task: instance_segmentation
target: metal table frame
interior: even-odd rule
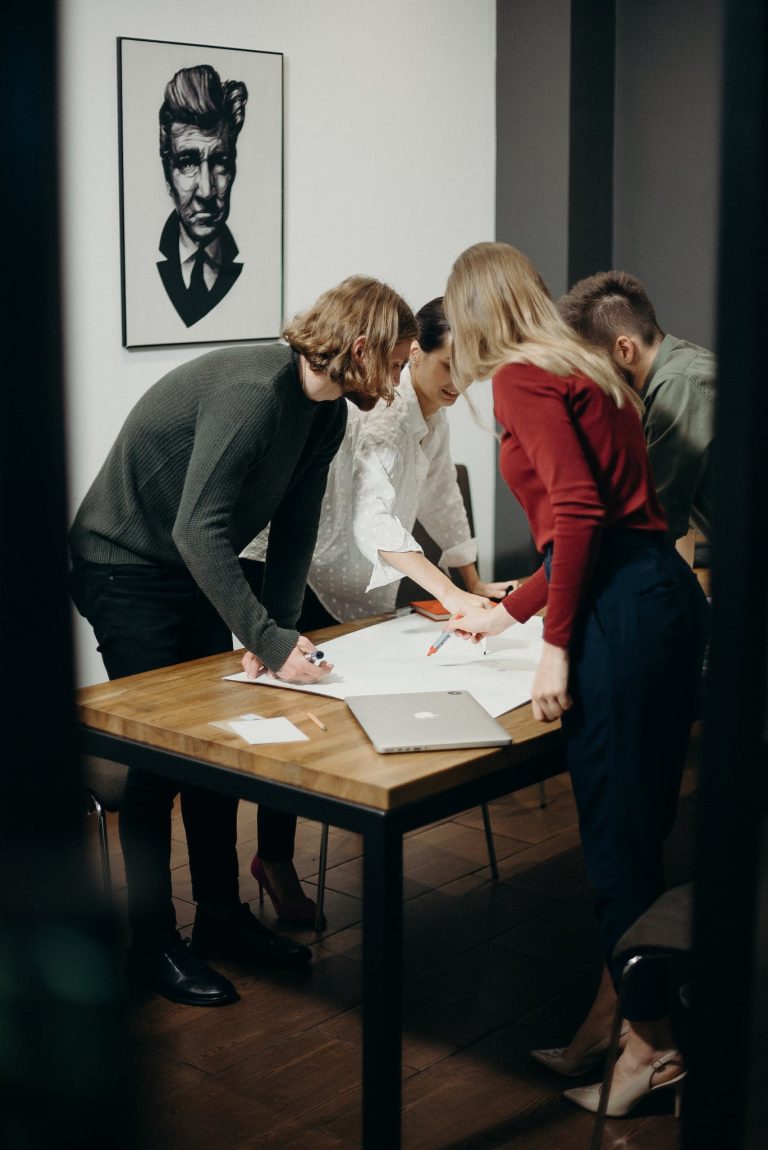
[[[363,1150],[398,1150],[401,1146],[401,1055],[403,980],[402,940],[403,936],[403,834],[564,772],[560,747],[551,748],[551,738],[540,755],[500,768],[480,778],[386,811],[260,778],[80,725],[80,740],[82,751],[252,802],[261,803],[362,834],[364,842],[363,900]]]

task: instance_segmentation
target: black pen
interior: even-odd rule
[[[324,658],[324,652],[321,650],[317,650],[310,652],[301,652],[307,660],[314,664],[323,660]]]

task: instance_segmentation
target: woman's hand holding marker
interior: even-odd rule
[[[456,616],[445,622],[445,632],[455,634],[464,639],[469,639],[476,644],[486,637],[499,634],[515,622],[514,618],[508,613],[501,603],[494,607],[487,609],[478,609],[466,612],[463,616]]]

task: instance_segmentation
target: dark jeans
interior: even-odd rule
[[[296,827],[296,815],[259,804],[257,819],[259,857],[266,861],[286,861],[293,859]],[[301,615],[296,628],[302,633],[337,623],[318,600],[311,588],[306,587]],[[264,564],[254,560],[240,559],[240,565],[251,588],[257,598],[261,601],[264,570]]]
[[[171,811],[175,795],[179,793],[188,849],[194,901],[211,909],[224,911],[239,904],[236,815],[238,801],[200,788],[183,786],[148,772],[130,768],[119,824],[128,886],[130,923],[138,944],[162,944],[172,935],[176,925],[170,873]],[[233,649],[230,631],[190,576],[158,565],[96,564],[76,560],[71,575],[71,592],[77,608],[92,624],[109,679],[154,669]]]
[[[617,978],[610,956],[619,938],[664,890],[663,845],[675,819],[680,783],[692,723],[695,719],[707,622],[707,602],[692,571],[661,534],[615,529],[606,532],[570,647],[570,691],[574,706],[562,717],[565,753],[574,788],[586,866],[596,893],[607,964]],[[635,982],[636,990],[626,1012],[628,1018],[652,1020],[668,1013],[666,974],[658,970]]]

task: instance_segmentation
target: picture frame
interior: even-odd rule
[[[122,343],[125,348],[279,339],[283,309],[283,54],[278,52],[119,37],[117,43],[122,329]]]

